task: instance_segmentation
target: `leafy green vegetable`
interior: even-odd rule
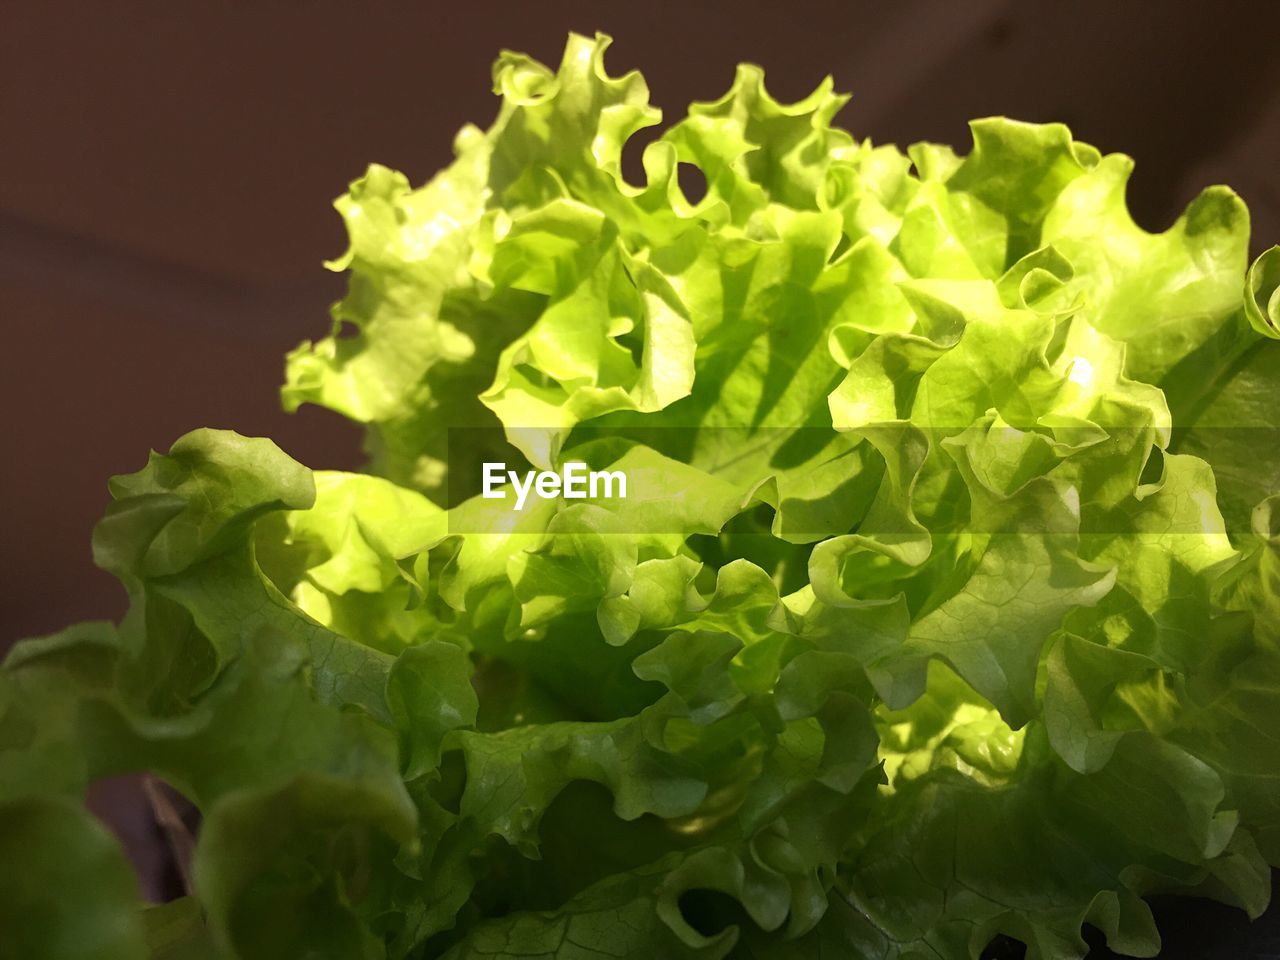
[[[626,140],[659,119],[640,74],[607,75],[604,38],[572,37],[557,71],[508,52],[494,66],[499,119],[458,134],[455,162],[423,188],[375,166],[338,203],[352,242],[333,267],[351,275],[330,336],[289,355],[284,404],[321,403],[366,426],[371,473],[312,472],[265,440],[200,429],[110,486],[115,501],[94,534],[95,559],[127,586],[132,605],[120,625],[86,624],[17,645],[0,670],[0,932],[25,958],[646,958],[977,957],[997,933],[1020,939],[1035,960],[1083,957],[1082,924],[1095,924],[1117,951],[1154,957],[1161,941],[1143,897],[1170,892],[1214,897],[1257,915],[1270,899],[1268,864],[1280,864],[1280,507],[1276,248],[1248,267],[1248,212],[1227,188],[1211,187],[1163,234],[1137,228],[1123,203],[1131,161],[1074,141],[1065,126],[978,120],[967,157],[935,144],[875,146],[831,125],[844,100],[826,82],[800,103],[778,104],[747,65],[722,100],[698,105],[643,150],[643,184],[622,173]],[[94,778],[147,770],[181,789],[203,812],[191,896],[157,908],[137,904],[121,853],[79,803]],[[534,497],[523,510],[481,494],[481,463],[496,460],[553,471],[572,461],[626,474],[627,496]],[[679,165],[702,171],[706,195],[685,195]]]

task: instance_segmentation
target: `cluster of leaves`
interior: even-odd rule
[[[334,334],[289,356],[285,404],[322,403],[368,426],[371,473],[311,472],[265,440],[200,429],[110,486],[115,501],[93,536],[96,561],[126,584],[132,604],[122,624],[86,624],[17,646],[0,675],[0,931],[15,956],[85,960],[260,957],[411,958],[972,958],[1001,933],[1041,960],[1083,957],[1082,924],[1098,926],[1116,951],[1152,957],[1160,945],[1144,896],[1168,891],[1213,897],[1260,913],[1280,851],[1280,452],[1272,434],[1280,388],[1280,251],[1247,265],[1248,211],[1227,188],[1207,189],[1169,231],[1150,235],[1132,222],[1123,199],[1131,162],[1073,140],[1065,126],[979,120],[967,157],[935,144],[878,148],[830,125],[843,100],[826,84],[798,104],[777,104],[753,66],[643,149],[643,186],[623,176],[623,145],[660,118],[638,73],[611,78],[602,65],[607,40],[572,37],[557,72],[513,53],[496,62],[497,122],[459,133],[456,161],[422,189],[376,166],[337,203],[350,231],[350,294],[334,308]],[[143,910],[121,851],[80,803],[94,778],[147,770],[177,787],[203,811],[191,897]],[[539,468],[579,459],[627,472],[626,500],[533,501],[522,511],[476,496],[480,460],[522,457]],[[679,165],[702,171],[705,196],[685,196]]]

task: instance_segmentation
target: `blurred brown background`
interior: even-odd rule
[[[489,64],[501,47],[519,48],[555,64],[567,30],[612,32],[611,72],[641,67],[660,106],[677,115],[691,99],[712,99],[727,89],[739,59],[762,63],[776,95],[798,98],[829,72],[856,97],[841,119],[856,135],[903,142],[932,138],[967,148],[966,118],[998,113],[1034,120],[1066,120],[1078,137],[1138,159],[1131,202],[1142,225],[1162,230],[1199,189],[1212,182],[1232,183],[1253,209],[1258,247],[1280,240],[1280,90],[1276,58],[1280,5],[1273,0],[1013,2],[1009,0],[902,0],[898,2],[581,3],[355,4],[334,1],[150,2],[6,4],[0,23],[0,295],[5,335],[0,351],[0,511],[0,650],[17,637],[51,631],[79,617],[116,617],[124,606],[116,584],[89,561],[89,530],[106,503],[105,478],[141,467],[150,448],[164,449],[186,429],[209,424],[269,436],[314,467],[359,465],[359,431],[323,411],[281,414],[276,395],[285,350],[327,329],[326,307],[343,285],[319,263],[343,250],[343,232],[329,201],[372,160],[398,167],[419,182],[449,160],[452,134],[466,120],[487,124],[497,107],[489,88]]]

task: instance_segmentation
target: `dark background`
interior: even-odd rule
[[[828,72],[854,97],[840,121],[857,136],[882,141],[940,140],[968,149],[967,118],[994,114],[1069,124],[1078,138],[1137,159],[1129,198],[1140,225],[1163,230],[1203,186],[1224,181],[1240,191],[1253,212],[1256,250],[1280,240],[1280,7],[1274,0],[1020,0],[864,0],[860,2],[558,2],[427,4],[284,0],[92,3],[56,1],[7,5],[0,17],[0,310],[0,652],[18,637],[56,630],[72,620],[120,615],[124,595],[89,559],[89,534],[107,501],[106,477],[141,468],[149,448],[165,449],[182,432],[204,424],[268,436],[310,467],[359,466],[359,430],[322,410],[280,413],[277,396],[285,350],[327,331],[327,305],[341,294],[342,280],[319,265],[344,249],[344,231],[329,202],[372,160],[403,170],[417,183],[449,161],[452,135],[466,121],[487,125],[498,106],[489,85],[489,64],[502,47],[526,51],[554,66],[568,30],[611,32],[610,72],[642,68],[656,103],[677,118],[692,99],[715,99],[727,89],[740,59],[764,65],[772,93],[789,100],[805,95]],[[1168,919],[1177,956],[1243,956],[1242,948],[1195,947],[1196,936],[1234,922],[1224,913],[1190,914],[1179,906]],[[105,787],[124,808],[136,794],[128,783]],[[150,824],[118,817],[122,829],[146,832]]]

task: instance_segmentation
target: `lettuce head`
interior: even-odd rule
[[[457,134],[454,162],[423,187],[375,165],[337,202],[351,245],[331,266],[350,277],[329,334],[289,354],[283,404],[322,404],[363,426],[368,472],[311,471],[268,440],[197,429],[110,486],[114,501],[92,536],[95,559],[128,589],[128,615],[18,644],[0,674],[0,942],[27,960],[334,958],[338,960],[976,959],[996,936],[1019,939],[1033,960],[1082,958],[1088,923],[1119,953],[1154,957],[1161,941],[1145,898],[1162,892],[1214,898],[1256,915],[1267,905],[1280,836],[1280,248],[1249,264],[1249,213],[1229,188],[1209,187],[1161,234],[1139,228],[1124,204],[1132,160],[1075,140],[1065,125],[976,120],[967,154],[937,144],[875,145],[832,124],[845,99],[827,82],[796,104],[775,101],[756,66],[742,65],[728,94],[633,142],[661,120],[640,74],[605,71],[606,38],[571,36],[558,69],[508,51],[493,66],[498,119]],[[144,908],[119,846],[80,802],[95,778],[144,771],[179,789],[203,814],[186,898]],[[550,473],[572,462],[626,475],[627,496],[534,496],[520,509],[481,490],[485,462]]]

